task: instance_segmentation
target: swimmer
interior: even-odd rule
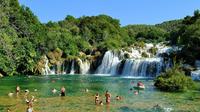
[[[35,92],[37,92],[37,89],[34,89]]]
[[[95,104],[97,105],[99,102],[99,95],[100,94],[96,93],[95,98]]]
[[[134,91],[134,94],[137,95],[138,95],[138,91]]]
[[[13,97],[14,93],[12,92],[8,93],[9,98],[10,97]]]
[[[110,104],[111,100],[111,95],[108,91],[107,89],[105,96],[106,98],[106,103],[109,104]]]
[[[52,89],[52,93],[54,94],[58,91],[55,89],[56,88]]]
[[[61,88],[61,96],[65,96],[65,90],[66,90],[64,86]]]
[[[121,96],[116,96],[116,100],[118,101],[123,99],[122,98]]]
[[[86,87],[85,92],[89,92],[89,91]]]
[[[35,102],[38,100],[34,98],[36,97],[32,96],[33,97],[29,100],[26,98],[25,100],[27,105],[28,105],[32,106],[34,101]]]
[[[16,89],[16,94],[18,97],[20,90],[20,88],[17,84]]]
[[[25,95],[26,97],[29,93],[29,90],[27,88],[25,91]]]

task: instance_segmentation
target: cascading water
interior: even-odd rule
[[[99,74],[116,74],[117,66],[118,65],[120,61],[118,56],[114,53],[111,51],[107,51],[104,56],[102,62],[102,64],[97,68],[96,73]]]
[[[74,64],[75,64],[74,59],[72,62],[70,74],[74,74],[75,73]]]
[[[46,75],[51,74],[51,71],[48,65],[49,61],[47,57],[45,56],[44,55],[44,59],[45,65],[44,63],[45,66],[43,70],[42,68],[43,73],[42,74]]]
[[[145,44],[145,46],[143,47],[133,46],[127,49],[122,49],[119,51],[106,51],[104,55],[100,65],[98,67],[94,67],[94,65],[93,61],[86,59],[82,60],[78,58],[78,59],[70,61],[66,61],[68,62],[66,64],[62,64],[61,68],[62,68],[60,72],[59,73],[55,67],[50,67],[52,68],[51,73],[58,74],[58,73],[63,74],[75,74],[75,72],[81,74],[87,74],[91,73],[100,74],[118,75],[122,76],[141,77],[154,77],[158,75],[164,70],[172,66],[172,61],[170,58],[162,57],[168,55],[175,50],[174,48],[165,46],[166,45],[160,44],[156,45],[156,46],[152,44]],[[152,48],[156,49],[158,51],[153,52],[152,53]],[[96,68],[96,70],[91,70],[92,68]],[[49,70],[45,70],[45,72],[47,71]],[[161,55],[164,54],[166,55]]]
[[[122,73],[123,76],[127,76],[140,77],[154,77],[159,74],[162,70],[163,66],[163,62],[162,58],[148,58],[144,59],[135,59],[137,60],[131,59],[127,59],[125,62]]]
[[[55,66],[52,66],[51,69],[50,73],[53,75],[57,74],[56,73],[56,69]]]
[[[172,63],[170,59],[169,59],[166,61],[164,61],[164,59],[161,54],[165,53],[168,54],[171,52],[172,52],[173,48],[164,46],[162,45],[155,46],[158,50],[156,54],[157,55],[154,55],[150,52],[149,52],[152,47],[154,47],[154,45],[152,44],[145,44],[145,47],[143,48],[131,48],[131,52],[125,51],[122,53],[120,54],[126,54],[128,55],[128,59],[122,58],[122,59],[118,57],[124,57],[118,55],[113,51],[107,51],[104,56],[101,64],[96,71],[97,74],[104,74],[119,75],[123,76],[140,77],[154,77],[160,74],[163,70],[168,68],[172,66]],[[144,54],[147,57],[143,57]],[[122,66],[120,68],[120,65],[124,65]]]
[[[191,76],[193,80],[200,80],[200,60],[196,60],[195,63],[196,70],[195,71],[191,71]]]
[[[83,61],[80,59],[78,59],[78,60],[80,64],[80,74],[85,74],[89,73],[90,67],[90,62],[86,60],[84,61]]]

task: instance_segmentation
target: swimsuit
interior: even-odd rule
[[[65,92],[61,92],[61,96],[65,96]]]

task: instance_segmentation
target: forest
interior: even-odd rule
[[[89,16],[83,16],[79,18],[76,18],[68,14],[63,20],[56,22],[49,21],[48,23],[41,23],[38,19],[28,7],[24,6],[20,6],[18,0],[0,0],[1,4],[0,5],[0,74],[5,76],[20,75],[31,75],[36,74],[37,64],[41,57],[53,51],[58,50],[63,53],[61,57],[65,58],[73,56],[79,56],[80,52],[85,54],[89,54],[93,51],[99,51],[102,55],[106,51],[112,49],[118,49],[127,47],[137,42],[156,43],[165,41],[169,41],[171,46],[172,45],[184,46],[182,50],[179,54],[176,54],[177,59],[181,60],[184,62],[190,63],[192,65],[196,59],[200,58],[200,14],[199,10],[195,10],[193,15],[177,20],[173,20],[154,25],[133,25],[121,26],[119,20],[111,17],[107,15]]]

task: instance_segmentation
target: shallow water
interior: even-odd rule
[[[149,79],[137,79],[114,77],[87,76],[79,75],[62,75],[58,76],[47,76],[15,77],[8,77],[0,79],[0,112],[4,112],[8,107],[14,112],[25,112],[26,108],[26,104],[24,98],[24,89],[29,89],[30,93],[29,96],[34,95],[37,100],[33,105],[35,111],[38,112],[110,112],[160,112],[164,112],[168,110],[172,110],[172,112],[200,112],[200,91],[190,91],[183,93],[173,93],[161,92],[155,89],[153,85],[153,80]],[[140,80],[145,84],[146,88],[145,90],[141,90],[138,95],[134,95],[134,89],[131,91],[130,89]],[[66,97],[62,98],[59,96],[59,92],[55,94],[52,94],[51,91],[54,87],[59,91],[61,86],[65,86],[67,91]],[[8,93],[13,91],[14,93],[16,85],[20,85],[21,89],[20,97],[16,98],[16,96],[8,97]],[[94,105],[94,96],[97,91],[100,95],[100,99],[104,102],[104,106],[98,106]],[[105,105],[105,99],[104,94],[107,89],[112,94],[111,105]],[[116,101],[115,98],[116,95],[122,96],[122,101]],[[90,91],[88,92],[83,91],[87,88]],[[158,104],[160,108],[153,107]],[[134,84],[130,83],[134,80]],[[37,91],[33,90],[37,89]]]

